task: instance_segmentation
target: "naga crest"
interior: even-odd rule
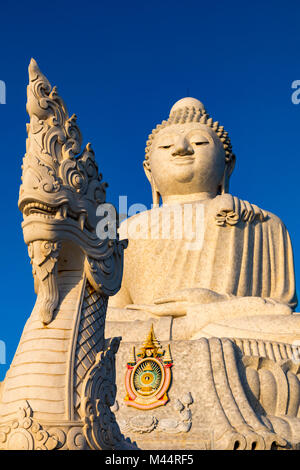
[[[123,250],[126,246],[126,242],[107,238],[101,240],[96,236],[97,208],[105,202],[107,184],[103,182],[95,160],[95,155],[89,143],[81,153],[82,137],[76,122],[76,115],[69,117],[66,106],[57,92],[57,88],[51,86],[47,78],[41,73],[36,62],[32,59],[29,66],[29,84],[27,90],[27,111],[30,117],[30,123],[26,125],[28,135],[23,163],[22,183],[20,189],[18,204],[24,218],[22,225],[25,242],[28,246],[35,282],[35,289],[39,296],[43,296],[43,307],[41,311],[41,320],[46,324],[50,322],[59,299],[58,291],[55,279],[57,274],[57,263],[61,249],[65,242],[75,245],[83,254],[84,271],[91,285],[98,291],[105,295],[113,295],[119,290],[122,278]]]

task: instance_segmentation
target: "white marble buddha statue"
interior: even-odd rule
[[[250,337],[289,342],[295,341],[300,330],[300,316],[292,313],[297,304],[295,292],[293,257],[289,234],[280,219],[269,212],[229,194],[229,179],[236,163],[227,131],[207,114],[202,103],[194,98],[183,98],[172,107],[169,118],[154,129],[147,143],[144,170],[151,185],[154,205],[151,210],[135,215],[121,224],[120,238],[129,238],[129,245],[125,252],[124,271],[122,287],[118,294],[110,299],[108,316],[120,321],[164,317],[172,317],[172,339],[195,339],[202,336]]]

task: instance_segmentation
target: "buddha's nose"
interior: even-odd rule
[[[186,155],[190,155],[194,154],[194,151],[191,145],[187,139],[183,137],[179,139],[178,140],[175,144],[174,149],[172,153],[172,155],[182,155],[182,156]]]

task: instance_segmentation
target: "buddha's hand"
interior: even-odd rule
[[[209,289],[203,288],[188,288],[177,291],[171,294],[154,300],[154,304],[163,304],[175,302],[186,302],[190,304],[203,304],[222,301],[226,300],[230,297],[227,295],[223,295]]]
[[[186,315],[189,307],[193,305],[200,305],[228,300],[229,296],[225,295],[219,294],[211,290],[203,288],[192,288],[188,289],[183,289],[161,298],[155,299],[153,305],[137,305],[135,304],[126,306],[126,308],[137,310],[145,310],[156,316],[169,316],[178,317]]]

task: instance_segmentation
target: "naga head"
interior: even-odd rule
[[[36,61],[32,59],[29,66],[29,84],[27,90],[27,111],[30,117],[30,123],[26,125],[28,135],[22,169],[22,183],[20,189],[18,205],[23,215],[24,220],[22,224],[25,242],[28,246],[32,264],[36,292],[44,298],[40,316],[43,322],[48,324],[52,319],[54,310],[58,304],[58,291],[55,279],[57,274],[57,263],[62,245],[68,243],[78,248],[83,257],[84,273],[93,287],[106,295],[113,295],[120,287],[122,275],[122,264],[124,243],[119,242],[118,238],[112,240],[108,238],[101,240],[97,237],[96,231],[98,206],[105,203],[107,184],[102,181],[102,176],[98,171],[94,153],[89,143],[81,153],[82,138],[74,115],[69,117],[66,106],[57,92],[56,86],[52,88],[48,80],[40,71]]]
[[[29,66],[29,77],[27,111],[30,117],[30,123],[26,125],[28,135],[26,152],[23,163],[23,172],[18,205],[24,216],[23,228],[26,244],[38,238],[44,221],[48,227],[58,228],[65,226],[66,222],[87,235],[95,231],[97,206],[105,201],[105,195],[106,183],[102,182],[95,159],[95,155],[89,143],[80,154],[82,140],[80,131],[76,123],[76,115],[69,117],[65,104],[57,92],[56,87],[51,88],[49,81],[40,71],[36,62],[32,59]]]

